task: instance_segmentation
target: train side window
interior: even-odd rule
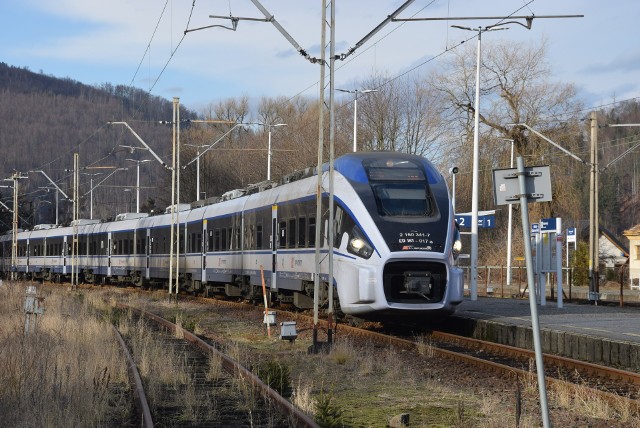
[[[256,227],[256,245],[257,249],[262,249],[263,247],[263,228],[262,224],[258,224]]]
[[[286,248],[287,239],[287,225],[286,221],[281,221],[279,225],[279,247],[282,248]]]
[[[207,251],[213,251],[214,249],[214,237],[213,239],[214,234],[213,230],[209,230],[208,233],[208,242]]]
[[[316,221],[315,217],[309,217],[308,226],[308,246],[311,247],[315,247],[316,225]]]
[[[215,245],[214,249],[215,251],[219,251],[221,247],[221,233],[220,229],[216,229],[215,232]]]
[[[295,248],[296,244],[296,219],[294,218],[289,220],[288,233],[288,248]]]
[[[196,239],[196,246],[195,251],[199,253],[201,253],[203,249],[202,246],[202,234],[200,233],[198,233]]]
[[[306,218],[302,217],[298,219],[298,247],[304,248],[306,245]]]
[[[221,243],[220,250],[224,250],[223,251],[227,249],[227,230],[226,228],[222,228],[221,231]]]

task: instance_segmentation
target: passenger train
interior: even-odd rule
[[[262,277],[273,303],[288,303],[300,308],[312,308],[316,265],[316,228],[321,227],[320,302],[326,306],[328,293],[328,173],[325,165],[323,172],[322,219],[316,219],[316,195],[318,179],[314,168],[285,177],[278,185],[268,182],[246,189],[229,192],[214,203],[182,204],[160,215],[122,214],[113,221],[77,220],[74,225],[64,227],[44,226],[18,232],[16,264],[12,266],[12,233],[1,236],[3,272],[15,271],[19,278],[52,281],[70,280],[72,271],[77,272],[81,282],[93,284],[111,283],[132,284],[142,287],[168,287],[172,215],[179,235],[179,254],[172,270],[179,272],[179,291],[262,300]],[[463,272],[457,265],[460,241],[447,185],[443,177],[429,161],[419,156],[389,152],[361,152],[343,155],[335,160],[334,197],[333,285],[337,308],[343,313],[365,318],[387,315],[409,316],[452,313],[463,298]],[[78,251],[72,251],[74,228],[77,232]],[[72,252],[77,262],[72,268]]]

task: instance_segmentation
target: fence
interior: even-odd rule
[[[511,283],[507,285],[507,266],[479,266],[477,283],[478,293],[488,296],[505,297],[523,297],[527,290],[527,275],[525,266],[511,266]],[[628,265],[615,268],[602,268],[600,272],[600,287],[604,285],[607,280],[620,284],[620,293],[622,296],[624,286],[628,285],[631,290],[640,289],[640,275],[631,279],[629,272]],[[573,281],[573,268],[564,267],[563,272],[563,291],[565,298],[572,299],[572,290],[575,285]],[[556,283],[555,273],[548,274],[547,285],[552,297],[554,296]],[[465,272],[465,284],[468,288],[470,282],[470,266],[460,266]]]

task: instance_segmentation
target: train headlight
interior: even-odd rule
[[[359,227],[355,225],[350,236],[348,246],[347,248],[349,252],[358,256],[368,259],[373,253],[373,247],[364,236]]]
[[[453,244],[452,248],[452,252],[455,260],[456,259],[457,259],[462,249],[462,243],[460,239],[456,239]]]
[[[461,237],[457,224],[456,224],[454,228],[454,238],[452,248],[452,254],[454,258],[456,261],[462,249],[462,244]]]

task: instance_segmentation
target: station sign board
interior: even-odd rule
[[[495,215],[478,215],[478,228],[495,228]],[[455,220],[460,228],[471,228],[472,215],[466,215],[455,214]]]
[[[567,235],[567,243],[574,242],[576,242],[577,238],[576,232],[576,228],[575,227],[573,228],[567,228],[566,237]]]
[[[531,234],[538,234],[540,231],[540,224],[538,223],[532,223],[531,226]]]
[[[540,220],[541,226],[540,231],[543,232],[554,232],[559,233],[557,229],[557,218],[546,218]]]

